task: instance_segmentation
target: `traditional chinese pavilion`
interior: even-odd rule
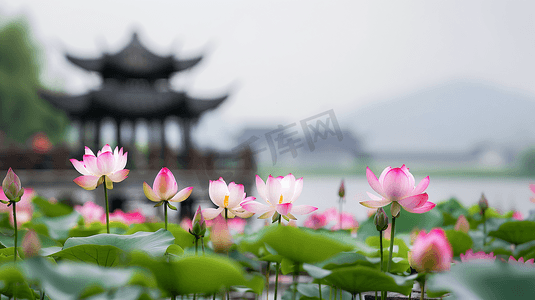
[[[104,146],[100,140],[100,125],[104,119],[113,119],[118,129],[124,121],[134,122],[140,118],[160,122],[161,148],[165,149],[165,141],[163,123],[167,117],[174,116],[179,118],[182,131],[182,137],[184,153],[188,153],[192,150],[192,146],[190,133],[191,125],[196,122],[203,113],[217,107],[224,102],[228,95],[210,99],[201,99],[193,97],[182,91],[175,91],[170,89],[169,80],[172,75],[192,68],[202,60],[202,56],[186,59],[178,58],[172,55],[162,56],[154,53],[147,49],[140,41],[138,35],[134,33],[130,42],[123,50],[113,54],[105,53],[97,58],[81,58],[67,53],[66,58],[75,65],[89,72],[96,72],[102,79],[102,84],[100,88],[81,95],[70,96],[47,93],[43,93],[42,97],[49,101],[54,106],[64,111],[74,120],[79,121],[82,125],[80,135],[83,140],[89,124],[96,124],[95,141],[97,148]],[[117,140],[120,145],[121,139],[121,130],[116,130]],[[82,140],[82,144],[93,145],[92,141]]]
[[[223,95],[209,99],[202,99],[190,96],[186,92],[171,90],[169,82],[171,76],[194,67],[202,60],[202,56],[186,59],[179,58],[172,55],[162,56],[149,51],[140,41],[138,35],[134,33],[131,40],[125,48],[114,54],[105,53],[97,58],[81,58],[67,53],[66,58],[75,65],[87,71],[97,73],[102,79],[101,87],[81,95],[63,95],[46,91],[41,92],[41,97],[68,114],[72,120],[80,123],[80,136],[82,144],[98,149],[105,144],[100,139],[101,124],[110,119],[116,123],[116,142],[131,151],[122,141],[121,132],[121,123],[128,121],[135,124],[138,119],[146,119],[150,124],[159,123],[158,129],[161,153],[149,152],[149,165],[144,167],[154,170],[154,176],[163,165],[173,169],[179,168],[176,173],[185,186],[194,186],[194,192],[187,202],[193,202],[192,198],[207,199],[206,190],[209,179],[215,180],[220,176],[224,176],[228,180],[250,185],[255,166],[250,149],[246,148],[234,153],[200,153],[192,144],[190,132],[192,125],[206,112],[216,108],[224,102],[228,95]],[[182,153],[178,154],[174,165],[165,162],[166,147],[164,131],[164,122],[169,117],[178,118],[182,131]],[[130,171],[128,183],[133,187],[138,188],[147,180],[146,173]],[[41,176],[28,176],[29,181],[36,186],[42,184],[40,178],[48,178]],[[72,183],[73,175],[69,175],[65,181]],[[68,168],[73,169],[66,158]],[[135,169],[144,169],[136,164]],[[189,207],[184,213],[193,211]],[[71,157],[81,157],[81,154]]]

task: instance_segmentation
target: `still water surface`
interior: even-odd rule
[[[437,203],[454,197],[467,207],[477,203],[483,192],[491,206],[503,211],[514,210],[520,211],[526,218],[530,210],[535,209],[535,203],[529,202],[533,194],[529,188],[529,183],[535,183],[535,180],[512,178],[471,178],[467,177],[451,178],[440,178],[432,177],[427,191],[430,201]],[[331,207],[338,207],[338,189],[342,178],[332,177],[317,177],[309,176],[304,178],[304,184],[302,194],[295,203],[296,205],[305,204],[317,206],[319,213]],[[346,201],[343,207],[344,211],[351,212],[359,222],[366,219],[368,209],[359,204],[359,201],[370,200],[365,192],[375,193],[370,187],[365,177],[355,177],[345,177]],[[252,192],[247,191],[250,195],[258,197],[255,187]],[[306,217],[298,217],[300,226]],[[415,177],[417,183],[423,178]]]

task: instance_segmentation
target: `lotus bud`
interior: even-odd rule
[[[211,237],[210,237],[215,252],[222,253],[227,253],[230,249],[233,243],[232,241],[232,237],[229,230],[224,218],[219,214],[214,220],[212,224],[211,233]]]
[[[19,178],[13,171],[10,167],[6,176],[3,181],[2,185],[3,191],[7,198],[12,202],[16,202],[20,201],[21,198],[24,193],[24,188],[22,188],[20,179]]]
[[[427,235],[425,231],[421,231],[415,241],[411,251],[409,253],[408,260],[410,265],[418,272],[439,272],[449,270],[453,254],[451,246],[446,237],[444,230],[440,228],[434,228]]]
[[[456,223],[454,228],[456,231],[460,231],[468,234],[470,227],[469,223],[464,215],[460,215]]]
[[[344,198],[345,196],[345,190],[344,179],[343,181],[342,179],[341,184],[339,188],[338,194],[340,198]]]
[[[38,237],[36,232],[33,230],[28,230],[23,239],[22,244],[22,249],[24,254],[26,258],[37,256],[41,248],[41,244]]]
[[[203,218],[201,207],[199,206],[194,216],[192,223],[192,230],[189,232],[197,237],[204,237],[204,236],[206,232],[206,223],[204,217]]]
[[[388,217],[382,207],[378,208],[374,218],[374,223],[378,231],[384,231],[388,226],[389,222]]]
[[[486,210],[490,207],[489,206],[488,202],[484,194],[482,194],[480,199],[478,203],[479,206],[481,211],[481,212],[479,213],[484,214],[485,210]]]

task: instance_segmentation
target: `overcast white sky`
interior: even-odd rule
[[[188,79],[177,78],[172,82],[176,88],[184,88],[194,96],[215,96],[231,90],[233,96],[200,126],[209,127],[217,123],[219,127],[232,131],[254,122],[270,124],[294,122],[330,109],[341,119],[349,117],[352,111],[366,104],[450,80],[463,79],[485,81],[535,94],[535,1],[385,1],[180,1],[117,1],[2,0],[0,4],[0,18],[22,16],[28,17],[32,32],[46,53],[45,79],[73,94],[83,93],[99,84],[97,79],[70,65],[63,57],[65,51],[84,57],[96,57],[104,51],[117,52],[130,40],[132,32],[136,30],[147,47],[160,54],[175,54],[183,57],[204,54],[205,58],[199,66],[190,71]]]

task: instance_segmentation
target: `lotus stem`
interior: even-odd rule
[[[275,285],[274,296],[274,300],[277,300],[278,284],[278,278],[279,274],[280,264],[281,263],[277,262],[276,267],[276,272]],[[279,220],[280,222],[280,219]]]
[[[382,273],[384,268],[383,265],[383,250],[382,235],[382,231],[379,231],[379,233],[380,241],[379,239],[380,245],[380,269]]]
[[[14,262],[16,262],[17,254],[17,242],[18,232],[16,214],[16,202],[12,202],[13,210],[14,228]]]
[[[108,235],[110,233],[109,218],[109,211],[108,194],[106,184],[106,182],[105,181],[103,186],[104,188],[105,199],[106,215],[106,221],[107,231]],[[106,179],[103,180],[106,181]]]
[[[199,237],[198,239],[196,235],[195,237],[195,254],[197,257],[198,253],[198,245]]]
[[[164,222],[165,230],[167,230],[168,226],[167,227],[168,221],[167,203],[168,202],[164,203]]]
[[[277,262],[276,267],[276,274],[275,287],[275,291],[274,300],[277,300],[278,282],[278,278],[280,266],[280,262]],[[279,227],[281,225],[281,221],[282,217],[283,216],[279,215],[278,219],[278,223]]]
[[[299,269],[299,265],[297,262],[294,266],[294,270],[293,279],[294,288],[292,294],[292,299],[295,300],[296,298],[297,293],[298,277]]]
[[[389,259],[388,261],[387,272],[390,272],[390,270],[392,262],[393,249],[395,237],[395,223],[396,217],[392,216],[392,222],[391,233],[391,237],[389,253]]]
[[[201,245],[202,251],[203,257],[205,253],[204,244],[203,237],[201,237]]]
[[[12,202],[13,210],[14,228],[14,263],[16,263],[17,253],[17,240],[18,232],[17,228],[16,211],[16,202]],[[13,288],[14,300],[16,300],[17,299],[15,295],[16,295],[16,283],[13,284]]]
[[[381,272],[384,272],[384,266],[383,268],[384,262],[384,260],[383,255],[384,257],[383,250],[382,236],[382,231],[383,230],[379,231],[380,243],[380,268]],[[386,291],[381,291],[381,299],[384,300],[386,299]],[[376,299],[377,297],[377,291],[376,293]]]
[[[421,291],[420,300],[424,300],[425,288],[425,278],[421,281],[420,286],[421,284]]]
[[[340,207],[339,212],[339,230],[342,230],[342,219],[343,203],[343,199],[344,198],[340,197],[339,202]]]
[[[320,300],[322,300],[322,295],[321,286],[321,282],[318,282],[319,292],[319,296]]]
[[[267,263],[266,278],[266,300],[269,300],[269,282],[270,270],[271,262],[268,261]]]
[[[487,245],[486,244],[487,232],[486,227],[486,223],[485,210],[483,213],[483,232],[484,230],[483,246]]]

